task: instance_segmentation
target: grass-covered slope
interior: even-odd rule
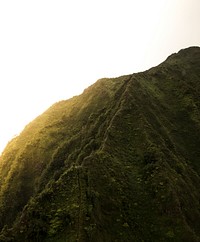
[[[171,56],[164,62],[156,67],[144,72],[111,79],[101,79],[84,91],[82,95],[57,103],[28,125],[21,134],[10,142],[0,158],[0,226],[1,230],[0,241],[55,241],[84,242],[95,241],[99,242],[166,241],[200,241],[200,115],[200,47],[191,47]]]

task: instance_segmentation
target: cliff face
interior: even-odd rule
[[[200,47],[190,47],[170,56],[167,60],[156,67],[144,72],[110,79],[101,79],[84,91],[82,95],[55,104],[44,113],[26,126],[23,132],[9,143],[0,158],[0,226],[1,230],[0,241],[100,241],[121,241],[125,242],[136,241],[200,241],[200,140]]]

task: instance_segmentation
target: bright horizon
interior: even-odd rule
[[[93,0],[56,1],[50,0],[40,0],[31,1],[23,0],[0,1],[0,110],[1,114],[0,125],[0,153],[11,138],[15,135],[20,133],[23,127],[43,112],[55,102],[80,94],[87,87],[103,77],[115,77],[146,70],[163,62],[169,55],[189,46],[200,46],[200,0],[194,0],[114,0],[101,1]]]

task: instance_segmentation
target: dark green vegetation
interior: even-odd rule
[[[22,133],[8,144],[0,159],[0,226],[1,232],[0,241],[32,241],[85,242],[94,241],[98,242],[171,241],[191,242],[200,241],[200,88],[200,47],[191,47],[171,56],[164,62],[156,67],[144,72],[111,79],[101,79],[84,91],[82,95],[57,103],[51,107],[43,114],[27,125]]]

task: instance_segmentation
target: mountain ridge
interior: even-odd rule
[[[103,78],[88,88],[79,96],[55,104],[28,125],[19,136],[13,139],[8,145],[0,158],[0,225],[2,229],[0,241],[137,241],[199,241],[200,208],[199,204],[200,198],[199,186],[200,182],[200,154],[199,150],[200,140],[200,101],[199,97],[200,89],[200,47],[190,47],[170,56],[163,63],[146,71],[115,78]]]

